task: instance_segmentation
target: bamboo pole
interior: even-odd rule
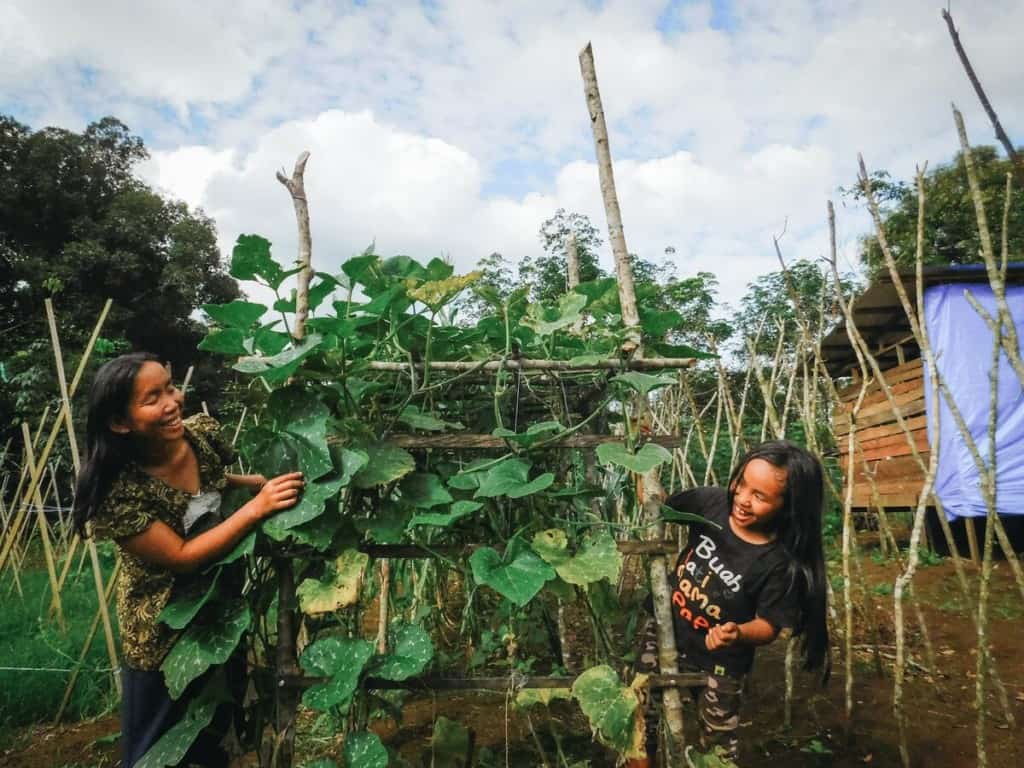
[[[432,371],[460,373],[475,372],[494,372],[503,370],[589,372],[612,370],[665,370],[689,368],[697,362],[696,358],[632,358],[626,359],[614,358],[599,361],[577,362],[566,360],[546,360],[524,359],[493,360],[484,362],[462,361],[432,361],[428,363],[420,362],[370,361],[367,366],[367,370],[405,373],[411,368],[419,372],[428,368]]]
[[[51,589],[51,596],[50,611],[56,616],[58,625],[62,632],[66,631],[66,626],[54,562],[53,550],[48,532],[48,527],[45,517],[45,505],[39,490],[38,477],[38,471],[36,471],[34,455],[32,451],[32,440],[27,423],[21,423],[29,471],[33,473],[34,499],[37,516],[37,522],[43,547],[45,561]]]
[[[277,171],[276,178],[288,191],[292,198],[298,230],[298,256],[296,262],[300,270],[297,275],[296,310],[293,334],[294,338],[301,339],[305,337],[305,327],[309,311],[309,286],[312,274],[311,263],[311,236],[308,203],[304,185],[304,175],[306,164],[310,156],[309,151],[303,151],[297,158],[291,177],[286,177],[282,171]]]
[[[64,417],[67,436],[76,478],[81,470],[81,461],[73,422],[70,392],[66,379],[62,353],[52,302],[48,297],[44,302],[46,311],[60,392],[63,404],[61,413]],[[105,591],[101,568],[94,539],[90,538],[86,543],[92,567],[95,588],[101,611],[109,660],[118,697],[122,695],[122,688],[115,642],[111,623],[105,599]],[[91,351],[93,339],[91,339],[72,385],[76,384],[86,358]],[[39,462],[45,462],[47,457],[43,456]]]
[[[591,45],[588,43],[579,55],[585,95],[595,142],[600,181],[608,225],[609,237],[615,262],[621,313],[627,336],[622,351],[643,358],[642,340],[632,270],[626,245],[617,195],[607,131]],[[672,624],[667,562],[664,557],[655,556],[650,561],[649,570],[658,638],[660,670],[667,675],[678,672],[678,656]],[[664,492],[656,468],[643,475],[642,490],[642,506],[645,517],[650,524],[649,538],[660,539],[664,535],[660,512]],[[681,697],[678,689],[670,688],[663,692],[663,708],[673,754],[680,755],[685,741]],[[636,404],[641,412],[649,406],[646,402]]]

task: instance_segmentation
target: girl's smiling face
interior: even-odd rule
[[[182,418],[183,395],[174,385],[166,368],[157,362],[147,361],[142,365],[135,377],[132,395],[124,417],[111,423],[111,430],[120,434],[132,434],[146,441],[167,441],[181,438],[184,433]]]
[[[744,530],[756,535],[765,535],[770,540],[774,525],[774,520],[784,501],[787,482],[787,472],[760,458],[755,458],[748,462],[731,489],[733,500],[730,516],[730,521],[739,536]]]

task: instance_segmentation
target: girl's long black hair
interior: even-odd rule
[[[120,356],[104,364],[97,373],[89,392],[87,412],[85,460],[78,477],[73,507],[74,524],[80,535],[86,536],[86,523],[96,515],[117,477],[130,457],[130,437],[113,432],[110,427],[112,422],[126,417],[134,389],[135,377],[146,362],[160,362],[159,358],[147,352],[137,352]]]
[[[827,621],[827,588],[822,533],[822,523],[824,500],[824,483],[823,470],[819,460],[805,449],[789,441],[781,440],[760,444],[743,456],[733,471],[728,484],[730,507],[734,488],[750,460],[761,459],[787,472],[786,488],[782,506],[775,518],[777,540],[787,553],[789,589],[796,592],[801,609],[801,617],[794,633],[800,638],[805,670],[823,669],[823,679],[827,679],[830,673],[829,643]]]

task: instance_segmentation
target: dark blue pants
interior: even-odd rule
[[[164,733],[182,718],[192,698],[200,693],[207,678],[205,674],[189,685],[178,700],[172,699],[166,687],[163,674],[160,670],[148,671],[132,669],[126,666],[122,668],[121,739],[123,768],[132,768],[159,739]],[[231,717],[230,708],[221,705],[210,726],[201,733],[181,762],[185,765],[195,764],[209,768],[226,768],[229,761],[227,753],[220,746],[220,742],[227,730]]]

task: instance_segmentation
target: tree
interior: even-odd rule
[[[237,285],[222,265],[213,221],[200,211],[190,211],[185,204],[162,197],[133,175],[134,166],[148,155],[142,141],[110,116],[88,126],[81,134],[53,127],[35,131],[11,118],[0,114],[0,314],[4,319],[0,347],[0,417],[6,425],[30,416],[57,393],[42,300],[53,297],[59,313],[66,365],[75,364],[74,355],[84,344],[107,297],[115,301],[102,334],[111,341],[100,348],[112,354],[126,347],[147,349],[174,363],[178,372],[205,356],[195,350],[206,329],[192,317],[202,303],[228,301],[239,296]],[[203,389],[217,386],[212,377],[195,377],[203,398]]]
[[[605,272],[599,267],[597,252],[602,243],[599,231],[585,214],[567,212],[560,207],[554,215],[541,225],[539,236],[545,254],[536,258],[526,257],[519,266],[519,283],[531,285],[531,299],[535,301],[550,302],[567,291],[567,245],[570,234],[575,234],[577,251],[580,267],[580,281],[585,282],[605,276]]]
[[[926,196],[924,261],[926,265],[942,265],[976,263],[981,261],[977,224],[961,153],[950,163],[938,166],[925,175],[924,182]],[[888,241],[898,265],[909,268],[915,263],[918,198],[914,183],[891,180],[887,172],[872,173],[871,184],[883,207],[883,220]],[[981,146],[972,148],[993,242],[1001,243],[1005,197],[1006,174],[1013,171],[1010,159],[999,157],[994,146]],[[1024,253],[1024,195],[1017,189],[1012,197],[1008,225],[1009,251],[1012,259]],[[884,270],[885,266],[876,238],[868,235],[861,243],[861,257],[872,275]],[[864,192],[857,186],[843,190],[844,196],[862,201]]]
[[[465,293],[454,302],[454,313],[457,321],[463,324],[474,324],[482,317],[493,312],[493,307],[484,295],[488,294],[502,300],[508,297],[514,287],[511,265],[500,252],[493,252],[481,260],[477,268],[483,275],[474,283],[473,291]]]

